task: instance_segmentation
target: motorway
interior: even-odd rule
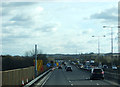
[[[116,87],[115,85],[111,83],[106,81],[107,80],[91,80],[89,79],[90,75],[91,74],[87,71],[81,70],[72,65],[71,66],[73,70],[71,73],[70,71],[68,72],[65,71],[65,67],[63,66],[62,65],[62,69],[59,69],[57,68],[53,71],[49,73],[49,74],[44,77],[45,78],[41,80],[36,83],[35,86],[39,87],[38,86],[42,87],[51,86],[57,86],[61,85],[59,86],[65,86],[63,85],[68,86],[81,86],[79,85],[84,86],[90,86],[88,85],[95,86],[99,86],[100,84],[100,87],[102,86],[106,86],[111,87],[109,86]]]

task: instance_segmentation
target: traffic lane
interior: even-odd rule
[[[63,70],[61,69],[55,69],[48,80],[47,81],[44,86],[50,85],[48,86],[53,85],[70,85],[66,78],[65,77],[63,73]]]
[[[73,85],[111,85],[111,84],[106,82],[103,80],[90,80],[90,73],[86,71],[82,70],[79,69],[72,65],[71,66],[73,70],[73,72],[66,72],[64,68],[63,71],[63,73],[69,82]]]
[[[89,79],[90,75],[90,73],[85,71],[83,71],[79,69],[72,65],[71,66],[73,71],[71,73],[70,71],[66,71],[64,67],[63,68],[63,73],[65,77],[66,77],[68,81],[73,80],[84,80]]]

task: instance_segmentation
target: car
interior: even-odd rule
[[[89,71],[92,69],[89,65],[87,68],[88,72]]]
[[[114,64],[112,67],[113,70],[117,70],[117,68]]]
[[[108,66],[107,65],[103,65],[102,69],[105,70],[109,69],[108,68]]]
[[[65,68],[66,70],[67,66],[66,64]]]
[[[104,73],[103,69],[99,68],[94,68],[91,70],[91,74],[90,78],[91,80],[96,79],[102,79],[103,81],[104,77]]]
[[[107,65],[103,65],[103,69],[107,69],[109,67]]]
[[[58,69],[62,69],[62,66],[59,66]]]
[[[66,69],[66,71],[71,71],[72,73],[72,67],[71,66],[67,66]]]

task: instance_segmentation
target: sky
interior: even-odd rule
[[[111,52],[111,43],[110,34],[111,30],[110,30],[109,26],[115,26],[118,24],[118,3],[117,1],[111,2],[79,2],[75,1],[69,2],[70,1],[64,2],[55,2],[57,1],[50,2],[46,1],[42,1],[40,2],[2,2],[0,9],[2,13],[2,15],[0,15],[2,19],[2,27],[0,36],[2,37],[2,42],[0,46],[2,47],[2,53],[0,54],[7,55],[5,54],[16,55],[23,55],[28,51],[34,49],[34,45],[37,44],[38,49],[47,54],[59,54],[88,53],[92,52],[97,53],[98,51],[98,35],[100,38],[100,52],[103,53],[107,53]],[[118,31],[117,27],[114,27],[113,30],[114,52],[118,52]],[[103,28],[104,24],[108,26],[107,28]],[[107,35],[104,38],[103,35]],[[96,37],[91,37],[94,36]]]

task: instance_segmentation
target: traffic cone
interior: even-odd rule
[[[43,67],[42,65],[41,70],[43,73]]]
[[[24,80],[22,78],[22,87],[24,84]]]
[[[26,83],[28,83],[28,77],[26,80]]]
[[[34,75],[33,78],[34,80]]]

